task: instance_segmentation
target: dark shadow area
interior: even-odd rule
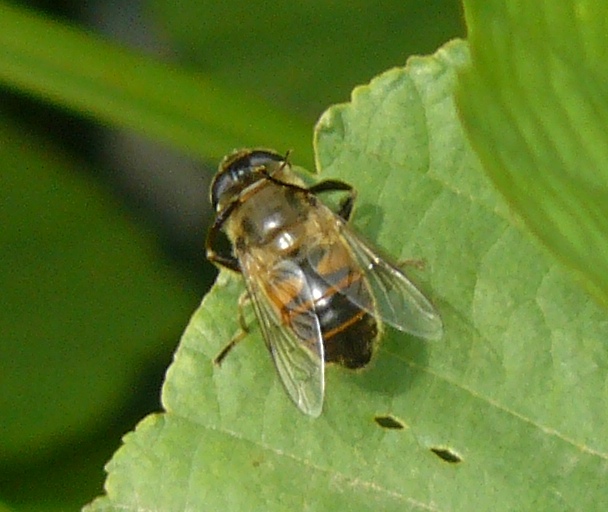
[[[450,449],[445,447],[434,447],[429,449],[442,460],[449,463],[454,464],[462,462],[462,458],[456,453]]]
[[[161,412],[160,391],[166,370],[172,360],[172,349],[153,360],[142,368],[132,386],[132,391],[122,403],[118,403],[114,411],[104,411],[104,417],[100,417],[96,429],[64,440],[61,444],[54,444],[51,452],[40,454],[35,453],[23,454],[18,461],[6,461],[5,465],[0,466],[0,494],[5,502],[19,509],[23,499],[28,506],[37,501],[58,503],[65,501],[66,509],[73,507],[74,502],[80,501],[84,504],[103,492],[102,484],[105,479],[104,466],[120,446],[120,438],[127,432],[133,430],[139,421],[152,412]],[[67,476],[75,472],[91,473],[89,478],[76,478],[75,483]],[[58,477],[49,480],[49,475],[58,475]],[[65,475],[65,480],[61,479],[61,475]]]
[[[382,428],[390,430],[401,430],[405,428],[405,424],[401,421],[391,415],[386,415],[382,416],[375,416],[374,421]]]

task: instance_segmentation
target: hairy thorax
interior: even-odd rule
[[[304,194],[295,189],[277,186],[272,183],[264,182],[257,188],[249,192],[250,196],[246,198],[231,218],[226,230],[229,237],[234,241],[237,248],[246,246],[248,251],[253,255],[261,250],[267,259],[270,255],[280,258],[297,253],[302,244],[317,228],[315,224],[308,222],[309,213],[311,208],[310,199]]]

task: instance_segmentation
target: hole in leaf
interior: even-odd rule
[[[382,416],[375,416],[374,419],[379,426],[386,429],[391,429],[400,430],[405,428],[405,424],[393,416],[389,415],[384,415]]]
[[[448,448],[444,447],[434,447],[430,449],[434,453],[440,458],[446,462],[451,463],[458,463],[462,462],[462,458],[456,453]]]

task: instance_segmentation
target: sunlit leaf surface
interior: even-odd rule
[[[409,272],[442,313],[446,333],[440,341],[426,342],[388,329],[370,368],[356,373],[334,367],[328,368],[325,410],[317,420],[302,415],[285,395],[256,327],[218,369],[211,360],[237,330],[236,301],[243,288],[239,278],[223,272],[187,328],[167,376],[162,398],[167,412],[144,419],[108,465],[107,495],[94,502],[88,510],[395,510],[591,510],[608,501],[605,483],[608,469],[608,409],[606,383],[608,322],[605,314],[522,232],[489,184],[462,133],[454,106],[455,73],[469,62],[467,45],[455,41],[428,58],[412,58],[405,68],[393,69],[354,91],[351,103],[331,108],[320,120],[316,133],[317,160],[322,176],[346,179],[360,191],[354,227],[397,259],[424,259],[426,269]]]

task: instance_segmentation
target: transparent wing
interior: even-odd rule
[[[311,292],[301,268],[293,261],[283,261],[276,265],[263,281],[256,277],[256,262],[246,255],[242,255],[240,260],[247,287],[266,343],[271,353],[278,372],[287,393],[300,410],[310,416],[317,417],[321,414],[324,395],[324,354],[322,334],[318,318],[311,306],[314,302]]]
[[[430,302],[403,273],[400,269],[384,260],[355,234],[340,220],[340,219],[334,218],[339,225],[339,232],[333,240],[324,242],[320,239],[315,248],[310,252],[309,259],[313,268],[319,269],[319,275],[356,305],[372,314],[376,314],[387,323],[404,332],[431,340],[439,339],[443,331],[442,321],[437,311]],[[357,266],[340,265],[339,260],[345,260],[344,252],[348,252],[350,257],[355,259]],[[334,269],[325,272],[321,269]]]

